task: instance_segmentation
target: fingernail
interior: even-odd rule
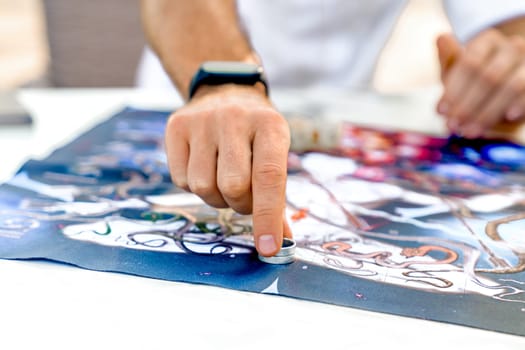
[[[258,248],[260,253],[265,254],[271,254],[277,251],[277,246],[275,240],[273,236],[269,234],[264,234],[266,235],[261,235],[258,240]]]
[[[448,103],[445,101],[443,101],[439,102],[437,109],[439,111],[437,112],[444,115],[448,113],[449,109],[450,108]]]
[[[519,119],[523,116],[523,112],[521,108],[518,106],[513,106],[507,111],[506,115],[506,119],[509,121],[515,121]]]

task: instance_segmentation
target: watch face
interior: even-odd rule
[[[220,61],[211,61],[203,63],[202,67],[203,70],[210,73],[214,73],[243,74],[254,74],[262,72],[262,67],[258,65],[249,63],[236,62]]]

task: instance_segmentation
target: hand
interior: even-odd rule
[[[516,36],[506,36],[494,28],[481,33],[463,47],[458,42],[451,34],[441,35],[437,41],[444,90],[443,95],[437,105],[438,112],[447,117],[447,126],[450,131],[469,138],[476,138],[482,136],[498,123],[506,121],[513,122],[524,119],[525,115],[525,38]]]
[[[265,256],[271,256],[278,252],[282,244],[283,235],[291,238],[291,232],[284,218],[287,169],[287,158],[290,141],[290,132],[285,119],[275,110],[267,97],[257,87],[232,85],[208,86],[201,87],[191,101],[173,114],[168,121],[165,138],[169,169],[173,182],[179,187],[195,193],[209,205],[220,208],[229,207],[242,214],[253,214],[253,228],[256,247],[259,253]]]

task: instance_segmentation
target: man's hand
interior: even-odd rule
[[[438,112],[447,118],[447,126],[450,131],[471,138],[480,137],[497,124],[504,121],[514,122],[525,118],[525,38],[518,36],[508,36],[495,29],[490,29],[481,33],[463,47],[458,42],[452,35],[446,34],[439,37],[437,41],[444,90],[443,95],[437,105]]]
[[[284,218],[287,169],[287,158],[290,141],[290,135],[287,122],[273,107],[269,100],[257,87],[228,84],[220,86],[202,86],[188,104],[177,111],[170,117],[166,130],[166,148],[171,177],[175,184],[198,195],[208,204],[215,207],[230,207],[242,214],[253,214],[253,227],[256,246],[259,253],[265,256],[271,256],[278,252],[282,244],[283,235],[291,238],[291,232]]]
[[[286,121],[272,106],[262,89],[261,84],[246,86],[228,84],[217,86],[200,86],[190,102],[172,115],[166,128],[166,148],[171,176],[175,184],[198,195],[206,202],[215,207],[230,207],[242,214],[253,214],[253,227],[256,247],[261,255],[270,256],[280,251],[283,235],[291,238],[291,233],[284,219],[288,148],[290,143],[290,133]],[[237,4],[235,0],[210,1],[206,0],[141,0],[145,30],[150,44],[161,59],[163,65],[183,97],[187,99],[191,79],[201,64],[207,61],[229,61],[261,64],[237,17]]]

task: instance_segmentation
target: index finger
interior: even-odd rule
[[[283,119],[268,127],[259,129],[254,136],[253,145],[252,178],[253,212],[253,228],[256,247],[259,253],[264,256],[273,256],[281,249],[283,235],[283,214],[285,207],[285,196],[287,172],[287,159],[289,144],[289,131],[286,123]]]

